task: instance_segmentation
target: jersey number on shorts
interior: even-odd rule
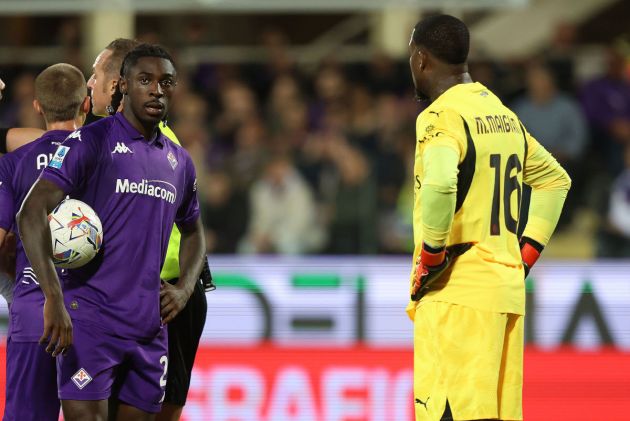
[[[521,197],[521,184],[517,177],[518,173],[522,171],[522,166],[517,154],[513,154],[508,157],[503,175],[503,197],[505,226],[509,232],[516,234],[518,222],[518,212],[520,211]],[[496,236],[500,234],[500,225],[499,221],[500,217],[501,197],[501,172],[502,166],[500,154],[492,154],[490,157],[490,167],[494,169],[495,175],[493,197],[491,211],[490,235]],[[515,190],[517,194],[517,207],[516,218],[512,217],[511,196]],[[515,170],[514,174],[511,173]]]
[[[168,359],[166,355],[164,355],[159,359],[160,364],[164,366],[164,370],[162,375],[160,378],[160,387],[165,387],[167,383],[168,362]]]

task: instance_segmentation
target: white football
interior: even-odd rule
[[[102,225],[100,219],[92,208],[83,202],[75,199],[65,199],[48,216],[48,218],[52,241],[53,261],[56,267],[70,269],[81,267],[93,259],[100,249],[103,239]]]

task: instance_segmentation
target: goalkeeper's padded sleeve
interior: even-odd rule
[[[447,247],[433,248],[424,243],[414,271],[413,282],[411,294],[411,300],[416,301],[420,300],[428,291],[432,283],[438,279],[450,265],[455,258],[469,250],[473,244],[471,243],[463,243]]]
[[[526,132],[528,149],[523,176],[524,183],[528,184],[532,189],[528,219],[523,235],[534,240],[543,246],[547,244],[556,226],[561,213],[564,202],[571,185],[571,180],[566,172],[547,150]]]
[[[0,153],[5,155],[8,151],[7,146],[7,139],[9,128],[0,128]]]
[[[520,242],[521,254],[523,264],[525,272],[525,277],[526,279],[531,269],[538,259],[544,248],[543,245],[530,238],[526,237],[522,237]]]
[[[457,182],[459,156],[453,147],[437,145],[426,147],[422,155],[423,171],[423,176],[420,189],[421,199],[422,228],[423,242],[432,247],[437,248],[444,246],[452,225],[456,204]]]

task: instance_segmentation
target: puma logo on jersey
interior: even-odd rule
[[[123,154],[129,153],[133,153],[133,151],[129,148],[122,142],[117,142],[116,146],[112,152],[111,151],[112,154],[116,153]]]
[[[429,398],[428,396],[424,402],[420,399],[419,398],[415,398],[415,403],[423,405],[428,412],[428,408],[427,405],[430,398],[430,395]]]

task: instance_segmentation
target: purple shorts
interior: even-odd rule
[[[165,390],[168,363],[167,348],[167,329],[163,328],[156,337],[148,341],[141,341],[133,339],[125,339],[113,336],[92,325],[73,319],[73,344],[68,350],[66,356],[59,356],[57,360],[59,400],[98,400],[109,399],[114,389],[119,400],[124,403],[150,413],[160,412]]]
[[[9,337],[7,341],[6,370],[6,395],[4,421],[59,421],[60,402],[57,396],[56,371],[56,361],[51,355],[45,352],[45,347],[35,342],[15,342]]]

